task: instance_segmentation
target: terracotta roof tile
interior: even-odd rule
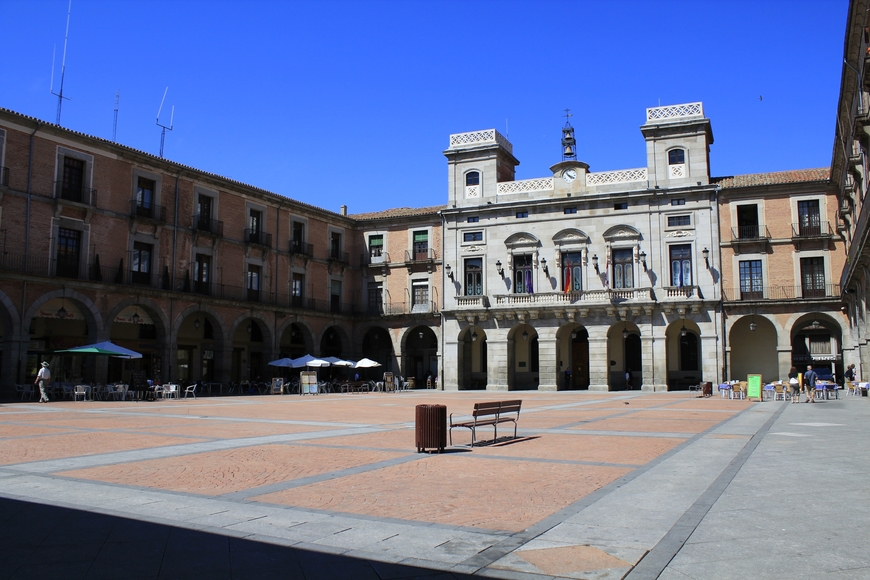
[[[720,177],[711,178],[711,183],[717,184],[723,189],[795,183],[810,182],[821,182],[828,181],[830,174],[830,168],[809,169],[762,173]]]
[[[382,211],[356,214],[350,214],[346,217],[359,221],[386,219],[429,215],[433,215],[446,208],[446,205],[433,206],[418,208],[395,208]]]

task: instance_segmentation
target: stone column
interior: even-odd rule
[[[778,364],[779,376],[774,378],[773,380],[787,379],[790,370],[792,366],[792,350],[790,345],[778,345],[777,348]],[[763,380],[767,380],[766,376]]]
[[[558,369],[557,350],[558,346],[556,336],[557,329],[552,327],[535,328],[538,333],[539,367],[539,378],[538,391],[554,391],[558,390]]]
[[[667,361],[665,336],[655,336],[656,330],[652,325],[645,325],[641,328],[642,370],[642,375],[641,391],[667,391]],[[664,326],[659,331],[664,333]]]
[[[700,382],[710,382],[715,385],[720,383],[721,379],[720,375],[721,371],[720,358],[718,354],[719,343],[718,336],[714,335],[707,335],[700,337],[701,343],[701,373]]]
[[[593,336],[591,330],[593,329],[587,329],[590,331],[589,342],[589,366],[590,380],[589,391],[596,391],[601,392],[610,390],[608,380],[610,369],[608,354],[608,347],[606,334],[602,336]]]
[[[487,331],[487,353],[488,357],[487,364],[487,385],[486,390],[491,391],[505,391],[509,390],[509,382],[508,377],[509,371],[509,364],[513,364],[513,357],[509,355],[508,349],[513,348],[513,341],[507,339],[505,330],[497,329]]]

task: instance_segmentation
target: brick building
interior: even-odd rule
[[[239,382],[267,378],[277,372],[266,364],[273,359],[306,355],[377,359],[385,370],[423,379],[438,348],[440,260],[434,250],[440,242],[440,208],[407,209],[355,216],[330,211],[0,108],[0,231],[4,239],[0,266],[0,334],[3,338],[0,368],[4,389],[33,379],[39,360],[51,360],[55,377],[64,380],[115,381],[135,368],[160,381]],[[55,354],[59,350],[107,339],[144,354],[140,361]],[[391,259],[373,265],[372,247],[378,234]],[[383,293],[372,290],[380,283]]]

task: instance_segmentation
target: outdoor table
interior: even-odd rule
[[[768,397],[773,397],[775,393],[775,385],[771,383],[772,384],[768,384],[764,385],[762,393],[762,401],[764,398],[766,394]]]
[[[717,385],[722,398],[728,397],[730,398],[732,387],[733,386],[727,383]]]

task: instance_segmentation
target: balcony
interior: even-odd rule
[[[774,301],[799,300],[840,297],[840,288],[838,284],[826,284],[809,287],[795,286],[755,286],[745,289],[737,288],[723,289],[723,297],[725,301]]]
[[[521,294],[494,295],[495,307],[563,305],[588,303],[609,304],[637,301],[648,301],[653,299],[651,288],[632,288],[628,289],[608,289],[573,292],[560,292]]]
[[[260,230],[246,228],[244,231],[244,239],[246,243],[256,244],[264,247],[271,248],[271,235]]]
[[[4,252],[0,255],[0,271],[17,273],[38,276],[50,276],[50,260],[46,258],[30,256],[25,259],[24,254],[20,254]]]
[[[166,219],[166,208],[162,206],[158,206],[151,204],[142,204],[137,200],[133,199],[131,202],[130,216],[135,219],[140,218],[165,223]]]
[[[218,237],[223,237],[223,222],[200,214],[194,214],[192,217],[192,229],[200,233],[206,233]]]
[[[471,296],[456,296],[454,300],[458,308],[489,308],[489,301],[487,296],[483,295],[473,295]]]
[[[745,226],[732,227],[732,243],[749,243],[762,241],[767,242],[771,237],[768,229],[766,225],[745,225]]]
[[[55,195],[56,199],[93,206],[96,206],[97,200],[97,190],[83,187],[74,187],[67,184],[62,181],[55,181],[54,184]]]
[[[327,260],[331,262],[335,262],[347,265],[349,264],[349,254],[346,252],[342,252],[335,248],[330,248],[327,252]]]
[[[810,223],[792,223],[792,240],[799,245],[801,241],[823,240],[829,240],[834,238],[834,232],[828,220]]]
[[[427,249],[411,250],[405,250],[405,263],[422,263],[433,262],[437,259],[435,250],[431,248],[425,248]]]
[[[289,252],[292,254],[301,255],[309,258],[313,257],[313,245],[299,240],[291,239],[289,243]]]
[[[378,251],[360,254],[360,264],[363,266],[382,266],[390,264],[390,258],[388,252]]]
[[[680,299],[695,298],[703,299],[699,286],[688,286],[674,287],[670,286],[663,288],[665,297],[669,299]]]

